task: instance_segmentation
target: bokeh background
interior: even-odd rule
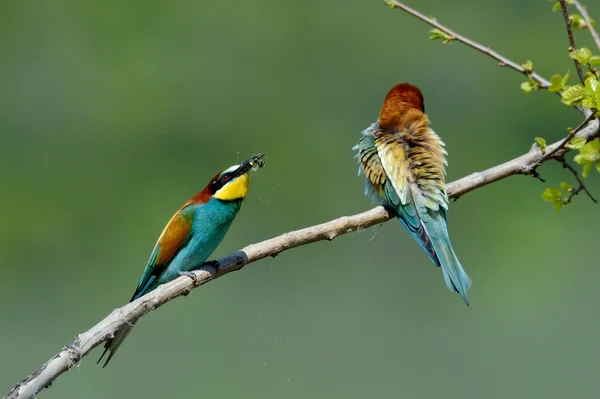
[[[171,214],[217,172],[258,152],[266,152],[267,167],[254,175],[250,194],[216,257],[280,233],[370,209],[351,150],[363,128],[376,119],[385,92],[395,83],[407,80],[420,86],[426,97],[426,110],[449,148],[449,181],[515,157],[529,149],[535,135],[555,141],[582,118],[548,92],[521,93],[518,86],[525,78],[463,45],[428,41],[428,26],[377,1],[291,1],[257,0],[249,2],[163,1],[44,2],[25,0],[0,4],[0,303],[0,386],[5,392],[73,339],[130,298],[155,241]],[[285,252],[207,285],[143,318],[108,368],[96,366],[99,348],[39,396],[45,398],[372,398],[544,398],[591,397],[598,392],[598,330],[598,207],[582,196],[558,214],[540,198],[543,188],[573,179],[560,165],[546,164],[540,171],[548,184],[518,175],[472,192],[451,205],[449,224],[454,246],[473,281],[469,308],[445,288],[441,274],[396,222]],[[572,68],[562,16],[546,1],[488,2],[425,0],[409,4],[519,62],[532,59],[537,71],[548,77]],[[594,171],[588,182],[591,190],[600,197],[600,179]],[[588,0],[589,11],[600,21],[600,6]],[[585,31],[576,35],[579,45],[592,45]]]

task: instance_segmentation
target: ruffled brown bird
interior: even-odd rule
[[[467,305],[469,304],[466,293],[472,282],[461,265],[452,247],[448,234],[446,220],[446,212],[448,208],[448,199],[445,187],[446,150],[441,139],[429,126],[430,121],[424,111],[424,100],[421,91],[416,87],[407,83],[402,83],[393,87],[386,96],[378,120],[362,132],[362,137],[354,149],[358,151],[359,171],[366,175],[366,194],[391,207],[397,214],[398,219],[437,266],[441,266],[446,284],[449,289],[459,293]]]

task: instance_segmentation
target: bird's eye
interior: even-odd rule
[[[229,175],[225,175],[221,177],[221,181],[225,182],[229,181],[230,177]]]

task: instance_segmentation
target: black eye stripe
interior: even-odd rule
[[[230,173],[225,173],[218,178],[217,180],[212,183],[211,184],[211,193],[214,194],[229,182],[235,177],[233,172],[228,172]]]
[[[232,172],[230,172],[222,175],[219,180],[224,183],[227,182],[229,182],[234,176]]]
[[[241,168],[239,167],[230,171],[224,172],[219,176],[214,181],[210,183],[209,189],[212,195],[214,194],[222,188],[240,175]]]

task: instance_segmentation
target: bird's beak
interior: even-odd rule
[[[261,168],[265,165],[263,158],[265,154],[264,153],[260,153],[253,156],[241,164],[236,173],[237,176],[241,176],[251,170],[255,170]]]

